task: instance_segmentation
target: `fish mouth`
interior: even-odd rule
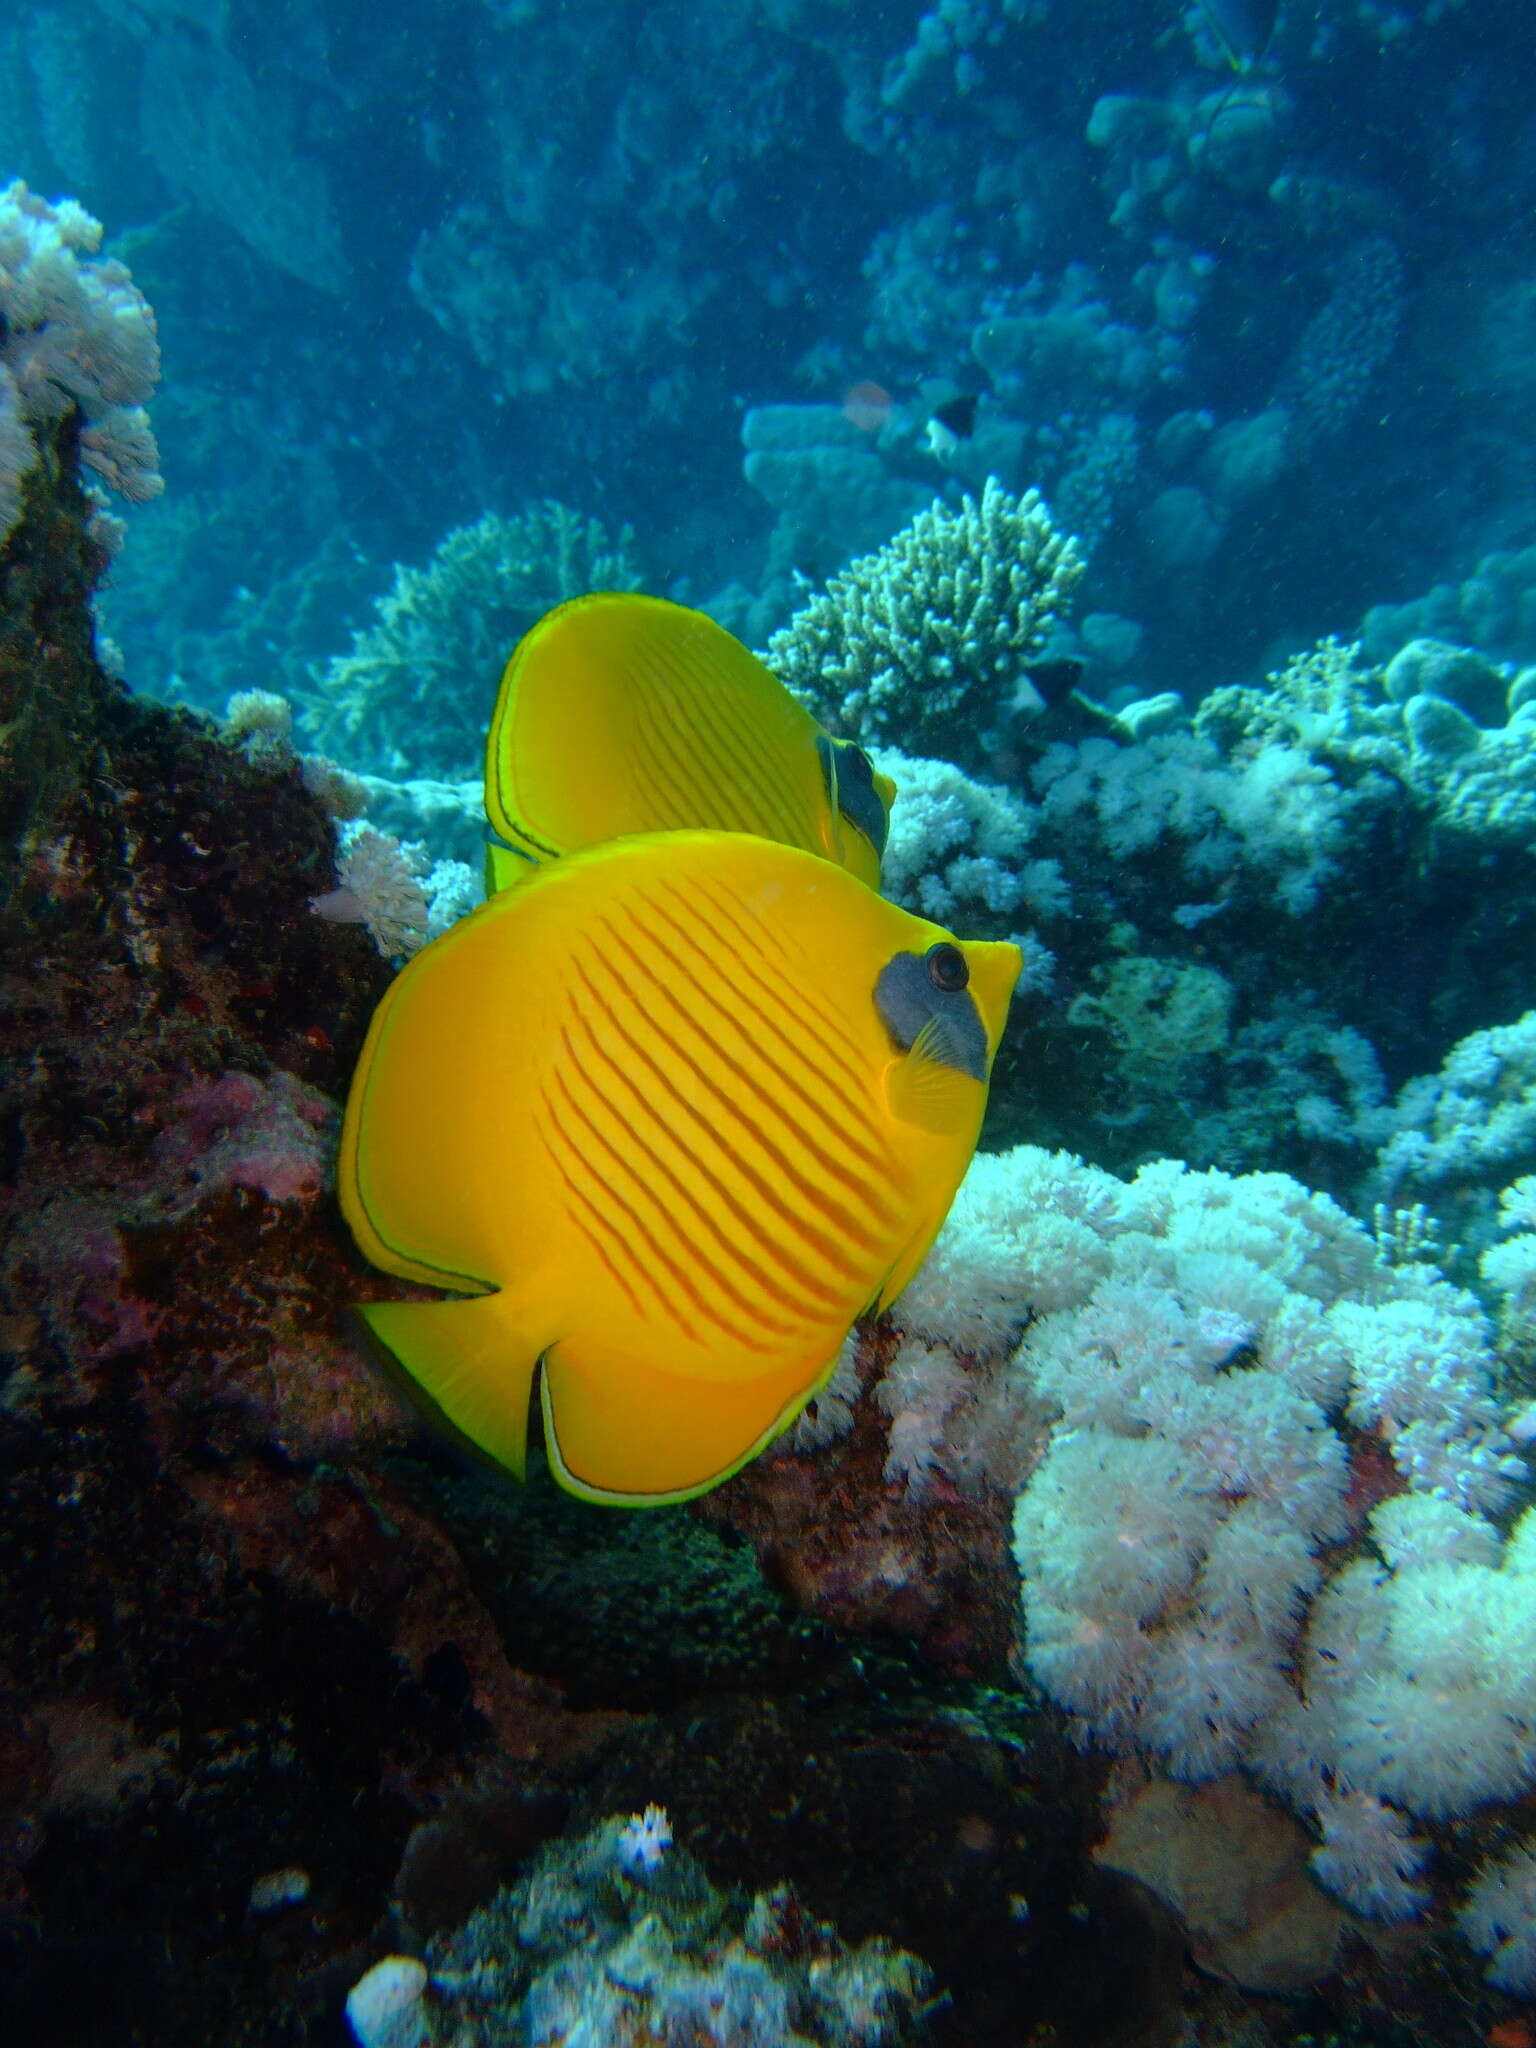
[[[989,1067],[998,1049],[1007,1021],[1012,998],[1023,968],[1023,958],[1020,948],[1011,941],[974,941],[965,943],[964,950],[970,973],[969,986],[986,1031]]]

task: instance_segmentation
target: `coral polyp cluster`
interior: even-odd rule
[[[0,541],[12,531],[21,516],[23,481],[40,460],[39,437],[70,415],[78,419],[81,460],[104,482],[132,502],[145,502],[163,491],[155,442],[144,407],[160,377],[160,354],[154,315],[122,262],[99,256],[103,226],[73,199],[50,206],[18,179],[0,191]]]

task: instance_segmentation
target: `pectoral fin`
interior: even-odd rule
[[[952,1063],[942,1021],[931,1018],[923,1025],[906,1056],[892,1063],[886,1074],[886,1094],[892,1113],[903,1121],[938,1136],[953,1137],[978,1126],[985,1099],[985,1086]]]

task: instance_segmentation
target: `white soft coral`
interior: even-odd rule
[[[1475,1950],[1492,1958],[1485,1975],[1496,1988],[1519,1995],[1536,1992],[1536,1842],[1525,1841],[1503,1858],[1484,1865],[1471,1887],[1457,1919],[1460,1931]]]
[[[1427,1891],[1414,1881],[1428,1857],[1428,1843],[1412,1835],[1402,1814],[1368,1793],[1331,1794],[1318,1803],[1317,1818],[1322,1840],[1309,1859],[1321,1882],[1339,1899],[1367,1918],[1394,1921],[1415,1917],[1427,1902]]]
[[[894,1307],[894,1318],[905,1330],[973,1352],[992,1350],[1012,1338],[1029,1317],[1083,1301],[1110,1265],[1105,1239],[1112,1227],[1119,1182],[1073,1157],[1024,1145],[1004,1154],[977,1154],[922,1268]]]
[[[160,363],[154,315],[122,263],[98,257],[102,228],[75,200],[45,203],[18,179],[0,191],[0,539],[20,512],[20,480],[32,465],[33,430],[77,408],[84,423],[83,456],[108,483],[135,502],[151,498],[163,488],[154,440],[142,407],[159,379]]]

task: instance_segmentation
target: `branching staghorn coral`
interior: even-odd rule
[[[989,477],[979,503],[967,495],[957,512],[937,501],[876,552],[854,561],[768,642],[767,663],[834,729],[870,742],[896,742],[909,751],[975,764],[979,741],[1007,710],[1027,665],[1040,654],[1050,627],[1064,612],[1085,565],[1072,538],[1056,530],[1037,492],[1017,499]]]
[[[393,587],[376,605],[377,621],[356,635],[351,653],[334,658],[302,697],[305,725],[319,748],[359,767],[389,774],[465,774],[477,769],[502,667],[518,638],[549,607],[589,590],[638,588],[627,527],[613,540],[602,525],[553,499],[529,505],[511,518],[492,513],[447,535],[424,568],[397,566]]]

